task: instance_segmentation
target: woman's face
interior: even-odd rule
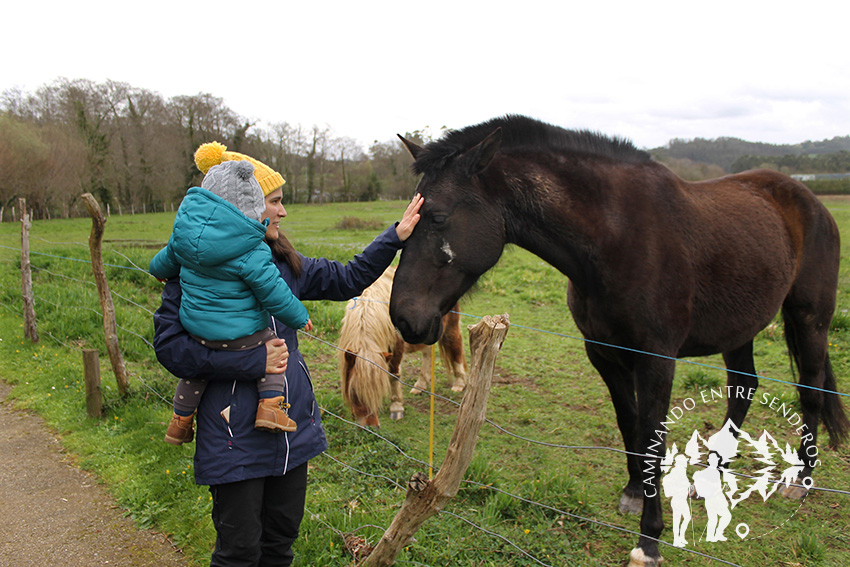
[[[278,189],[266,195],[265,200],[266,208],[261,218],[261,222],[267,218],[271,220],[266,231],[266,238],[269,240],[276,240],[279,235],[279,225],[281,220],[288,215],[282,203],[282,189]]]

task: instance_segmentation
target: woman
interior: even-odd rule
[[[216,351],[200,345],[180,326],[179,311],[181,296],[179,278],[167,282],[162,295],[162,305],[154,315],[155,333],[154,345],[159,362],[178,378],[209,380],[198,410],[195,458],[195,482],[209,486],[213,499],[212,517],[217,536],[210,567],[289,566],[293,558],[291,547],[296,538],[304,511],[308,461],[328,448],[307,367],[299,351],[297,332],[272,318],[272,326],[279,338],[266,344],[266,349],[255,349],[244,352]],[[321,258],[308,258],[297,253],[279,229],[280,221],[288,215],[283,205],[281,185],[267,194],[264,218],[270,219],[265,236],[282,276],[298,300],[346,300],[360,294],[388,267],[418,221],[423,200],[418,194],[409,204],[400,222],[388,228],[351,261],[345,264]],[[289,415],[298,425],[296,432],[275,434],[253,428],[259,399],[255,382],[267,372],[285,372],[288,399],[291,403]],[[260,173],[272,169],[244,155],[225,151],[222,160],[249,159]]]

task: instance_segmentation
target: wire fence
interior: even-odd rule
[[[640,533],[618,525],[566,511],[489,485],[466,479],[465,484],[480,489],[496,492],[529,506],[555,513],[566,518],[638,537]],[[600,451],[644,457],[658,458],[658,455],[645,455],[607,446],[558,444],[533,438],[513,432],[488,417],[485,422],[498,432],[516,440],[553,449],[572,451]],[[362,426],[322,406],[322,415],[330,417],[346,427],[356,428],[377,439],[398,456],[418,467],[429,468],[429,463],[413,457],[396,444],[373,429]],[[512,323],[512,327],[545,334],[572,341],[591,342],[644,355],[662,357],[712,370],[727,372],[725,368],[686,359],[682,359],[588,340],[582,337]],[[487,536],[496,539],[535,564],[552,567],[512,540],[456,513],[442,510],[439,515],[454,518]],[[350,465],[333,455],[332,450],[323,454],[323,458],[344,471],[348,471],[360,477],[371,477],[384,482],[395,489],[404,490],[404,483],[387,475],[371,473]],[[383,531],[383,526],[365,525],[348,532],[334,526],[308,507],[307,512],[310,519],[324,526],[344,541],[358,531],[367,527]],[[94,282],[72,277],[33,264],[33,269],[59,279],[94,287]],[[68,309],[88,311],[101,315],[96,309],[84,306],[61,304],[39,294],[37,300],[61,310]],[[133,378],[165,404],[171,406],[171,400],[160,392],[140,374],[134,374]],[[341,350],[337,345],[314,334],[298,331],[302,335],[333,352]],[[117,250],[109,250],[122,256],[131,265],[104,264],[112,268],[138,271],[150,276],[127,256]],[[133,299],[111,291],[114,297],[149,315],[154,312]],[[682,551],[725,565],[738,565],[729,561],[691,549],[678,547]],[[153,346],[147,338],[132,330],[118,325],[120,331],[144,343],[147,349],[153,350]],[[30,251],[31,257],[41,256],[63,261],[91,263],[81,259]],[[752,375],[758,378],[794,387],[810,387],[796,383],[761,375]],[[845,496],[850,495],[850,491],[834,488],[812,486],[811,489]],[[459,402],[424,389],[424,394],[458,407]],[[77,346],[48,333],[46,334],[57,343],[71,349],[83,350]],[[88,246],[84,243],[44,241],[51,244]],[[811,387],[831,395],[849,396],[841,392]],[[390,378],[409,388],[413,387],[390,373]],[[401,564],[426,565],[414,561],[398,559]],[[20,314],[12,305],[2,304],[9,312]],[[658,539],[659,545],[673,547],[672,543]],[[480,319],[476,314],[460,313],[464,317]],[[20,252],[19,248],[0,245],[3,248]],[[755,478],[746,474],[736,473],[747,478]]]

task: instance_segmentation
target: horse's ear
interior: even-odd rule
[[[481,142],[463,154],[460,159],[467,169],[467,173],[471,176],[477,175],[483,171],[489,165],[498,149],[500,148],[502,137],[502,130],[500,126],[492,132]]]
[[[397,135],[413,158],[415,161],[423,151],[422,147],[406,139],[399,134]]]
[[[344,357],[346,364],[346,368],[350,370],[354,365],[356,361],[357,357],[354,353],[349,351],[344,351]]]

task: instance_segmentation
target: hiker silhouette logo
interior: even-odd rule
[[[810,476],[799,479],[805,464],[797,450],[781,437],[777,438],[766,430],[755,437],[729,420],[718,430],[706,438],[695,428],[682,449],[674,442],[660,459],[660,489],[672,513],[673,546],[684,547],[699,542],[724,542],[731,538],[739,541],[764,536],[764,522],[759,522],[761,534],[754,533],[751,523],[754,508],[749,506],[746,512],[740,504],[749,499],[763,505],[780,489],[793,485],[803,487],[806,491],[814,485]],[[670,426],[680,419],[685,412],[697,407],[696,399],[689,398],[679,407],[674,407],[663,426],[667,433],[671,432]],[[794,427],[799,415],[783,407],[777,414]],[[778,411],[780,404],[768,394],[764,394],[760,406]],[[702,394],[699,398],[706,402],[706,395]],[[790,516],[800,509],[801,503]],[[748,392],[751,400],[754,392]],[[733,524],[733,514],[737,523]]]

